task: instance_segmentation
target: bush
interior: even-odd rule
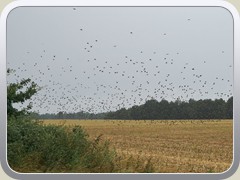
[[[7,151],[8,160],[9,164],[14,170],[22,172],[94,172],[112,172],[113,170],[115,153],[109,149],[109,145],[108,142],[100,143],[98,138],[94,141],[88,141],[88,136],[80,126],[76,126],[71,130],[70,130],[63,126],[54,126],[52,125],[44,126],[36,121],[29,120],[25,118],[9,118],[8,122],[7,141],[8,142]]]

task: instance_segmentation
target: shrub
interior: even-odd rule
[[[99,143],[99,139],[94,141],[88,140],[88,136],[80,126],[75,126],[73,130],[69,131],[65,126],[54,126],[52,125],[44,126],[35,121],[29,120],[25,118],[9,118],[8,123],[7,140],[8,144],[7,149],[7,153],[9,165],[15,170],[22,172],[94,172],[113,172],[113,164],[115,153],[109,149],[109,142]]]

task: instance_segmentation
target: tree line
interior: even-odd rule
[[[105,119],[135,119],[133,120],[154,119],[233,119],[233,96],[226,101],[222,99],[217,99],[213,100],[209,99],[201,100],[195,100],[191,99],[186,102],[178,100],[174,102],[169,102],[166,100],[161,100],[159,103],[156,99],[148,100],[145,104],[138,106],[134,106],[128,109],[123,108],[117,111],[108,113],[105,117]]]
[[[181,100],[171,101],[164,100],[159,101],[152,99],[147,101],[143,104],[138,106],[136,105],[130,108],[126,109],[127,108],[122,108],[116,111],[95,114],[93,113],[82,112],[72,113],[68,113],[60,112],[56,114],[48,114],[36,115],[41,119],[110,119],[143,120],[166,119],[233,119],[233,97],[230,97],[226,102],[222,98],[213,100],[211,99],[197,100],[191,99],[188,101],[179,101]]]
[[[32,113],[31,115],[33,118],[42,119],[104,119],[107,113],[97,113],[97,114],[85,112],[83,111],[79,111],[81,112],[74,113],[58,112],[57,114],[53,113],[49,113],[43,114]]]

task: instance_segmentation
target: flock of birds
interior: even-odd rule
[[[8,83],[19,81],[24,78],[29,78],[40,86],[42,89],[29,100],[33,103],[33,111],[40,113],[57,113],[61,111],[69,113],[82,111],[92,113],[97,113],[113,111],[123,108],[129,108],[135,105],[140,105],[151,99],[155,99],[159,101],[165,99],[170,101],[195,99],[218,98],[222,98],[226,100],[232,96],[233,87],[232,83],[232,79],[215,75],[209,77],[200,69],[209,66],[209,61],[204,59],[198,63],[194,60],[188,60],[182,61],[182,55],[184,52],[180,50],[176,52],[162,52],[161,50],[137,49],[129,49],[129,51],[134,52],[136,56],[118,53],[122,49],[117,43],[110,45],[109,52],[117,54],[115,59],[98,57],[95,48],[99,48],[100,39],[93,39],[83,43],[83,48],[78,50],[84,55],[82,59],[75,59],[70,56],[63,57],[56,54],[52,54],[46,49],[41,49],[41,54],[37,55],[35,59],[27,62],[23,61],[20,67],[15,67],[13,62],[8,62],[8,67],[16,71],[8,77]],[[134,36],[134,31],[129,30],[127,39]],[[230,63],[227,68],[231,74],[234,70]],[[79,27],[79,33],[84,32],[85,28]],[[31,51],[26,51],[26,56],[30,55]],[[228,87],[227,91],[221,89],[221,87]],[[24,102],[19,108],[26,106]],[[222,50],[218,53],[225,54]],[[167,36],[166,32],[161,36]],[[191,19],[186,20],[191,22]]]

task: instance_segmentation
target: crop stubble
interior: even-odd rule
[[[233,120],[44,120],[43,124],[47,124],[64,125],[70,128],[75,125],[79,125],[83,127],[89,135],[89,139],[93,139],[102,134],[102,140],[108,140],[120,157],[119,162],[126,170],[126,165],[129,161],[146,164],[148,160],[150,160],[155,172],[164,173],[219,173],[227,170],[231,166],[233,157]],[[128,169],[129,172],[134,172],[134,169]]]

